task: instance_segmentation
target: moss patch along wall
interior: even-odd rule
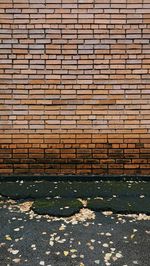
[[[44,174],[138,174],[150,175],[150,4],[149,0],[39,0],[0,0],[0,174],[25,174],[29,173]]]

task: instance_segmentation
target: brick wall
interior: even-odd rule
[[[0,153],[0,174],[7,174],[32,173],[63,174],[150,174],[150,54],[150,0],[144,0],[14,0],[0,0],[0,7]]]

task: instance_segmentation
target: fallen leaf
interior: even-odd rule
[[[15,258],[17,259],[13,259],[13,262],[18,263],[22,260],[19,258]]]
[[[101,213],[105,215],[108,216],[113,214],[113,212],[111,211],[105,211]]]
[[[123,257],[121,253],[116,253],[115,257],[116,256],[118,258],[122,258]]]
[[[67,251],[62,252],[64,253],[64,256],[68,256],[69,252]]]
[[[62,224],[59,229],[59,231],[61,231],[65,230],[66,226],[63,224]]]
[[[111,236],[111,233],[107,232],[106,235],[107,236]]]
[[[72,257],[70,258],[76,258],[78,256],[74,254],[70,256]]]
[[[8,234],[7,236],[6,234],[5,239],[11,241],[12,239]]]
[[[133,229],[133,232],[137,232],[137,229]]]
[[[89,246],[90,251],[91,250],[94,250],[94,247],[93,246]]]
[[[55,238],[55,241],[58,241],[60,238],[60,236],[59,236]]]
[[[106,253],[104,259],[105,261],[109,261],[112,255],[112,253]]]
[[[60,255],[60,252],[57,252],[54,254],[59,255]]]
[[[18,205],[20,206],[18,206],[21,211],[24,212],[29,211],[33,203],[34,202],[25,202],[21,204]]]
[[[132,240],[135,236],[135,234],[132,234],[131,237]]]
[[[45,262],[44,261],[40,261],[39,265],[40,265],[44,266],[45,264]]]
[[[105,244],[104,242],[103,247],[109,247],[109,246],[106,242]]]
[[[87,205],[87,200],[84,200],[79,198],[79,200],[83,205],[85,208]]]
[[[138,261],[133,261],[133,264],[138,264]]]
[[[14,231],[19,231],[21,229],[19,228],[15,228]]]
[[[71,249],[70,252],[73,253],[78,251],[75,249]]]
[[[95,262],[94,260],[95,264],[100,264],[100,260],[95,260]]]
[[[14,204],[16,203],[16,201],[11,199],[10,198],[7,202],[7,203]]]
[[[150,234],[150,231],[146,231],[148,230],[144,231],[148,234]]]
[[[50,246],[53,246],[54,244],[54,242],[50,240],[49,243]]]
[[[18,254],[19,250],[14,250],[11,248],[7,250],[14,255]]]

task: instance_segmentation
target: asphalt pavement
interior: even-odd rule
[[[143,214],[121,215],[110,212],[94,212],[85,208],[78,214],[70,218],[52,218],[48,216],[36,215],[30,208],[30,202],[23,203],[22,208],[17,202],[10,200],[2,200],[0,206],[0,266],[36,266],[40,265],[49,266],[93,266],[97,265],[104,266],[132,266],[136,265],[145,266],[150,266],[150,217]]]

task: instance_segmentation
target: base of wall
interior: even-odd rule
[[[29,180],[40,180],[59,181],[66,181],[64,180],[70,181],[68,180],[72,181],[76,180],[77,181],[87,181],[110,180],[123,180],[127,181],[128,180],[139,181],[141,180],[150,181],[150,174],[148,175],[49,175],[43,174],[39,175],[35,174],[31,175],[26,174],[16,175],[11,175],[0,174],[0,181],[4,181],[24,180],[28,181]]]
[[[124,175],[128,176],[141,175],[150,175],[150,151],[149,147],[150,143],[150,135],[146,133],[146,134],[116,134],[109,135],[98,133],[100,134],[86,134],[69,135],[55,134],[52,139],[52,134],[46,135],[41,133],[42,143],[38,135],[34,135],[36,143],[34,143],[34,139],[30,140],[33,135],[29,133],[28,137],[24,134],[15,135],[16,138],[8,139],[13,143],[0,144],[0,175],[39,175],[77,175],[103,175],[105,176],[110,175],[120,176]],[[27,142],[23,144],[23,140]],[[2,139],[6,142],[8,140]]]

